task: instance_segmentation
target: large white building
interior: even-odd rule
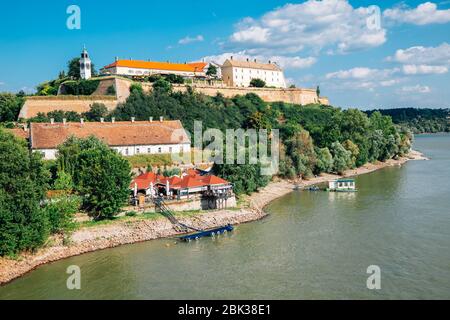
[[[180,121],[165,121],[162,119],[155,121],[149,118],[149,121],[138,121],[86,122],[69,123],[65,122],[61,123],[31,123],[30,130],[30,141],[32,152],[42,152],[45,159],[55,159],[57,155],[57,150],[58,146],[66,141],[69,137],[74,136],[80,138],[86,138],[90,136],[95,136],[120,153],[125,156],[130,156],[140,154],[149,154],[190,152],[191,148],[190,140]]]
[[[222,77],[225,84],[230,87],[249,87],[252,79],[260,79],[265,81],[267,87],[286,88],[286,83],[283,71],[278,65],[270,61],[267,63],[260,63],[255,60],[234,60],[232,57],[224,62],[221,69]]]
[[[135,76],[147,76],[159,74],[164,75],[173,74],[188,78],[199,77],[206,77],[205,70],[204,70],[207,63],[202,62],[186,63],[184,64],[180,63],[158,62],[135,60],[123,60],[115,59],[117,60],[101,69],[101,73],[107,75]]]

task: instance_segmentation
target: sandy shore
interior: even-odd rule
[[[132,218],[93,227],[85,227],[73,232],[69,245],[64,245],[61,238],[52,237],[49,245],[33,253],[24,253],[17,259],[0,258],[0,284],[5,284],[43,264],[85,253],[117,246],[179,235],[167,219],[161,217],[161,219],[154,219]],[[272,201],[292,191],[295,186],[300,187],[317,184],[345,176],[353,176],[368,173],[385,167],[402,165],[409,160],[427,160],[422,154],[413,150],[407,157],[375,164],[368,164],[356,169],[349,170],[342,176],[326,174],[308,180],[298,181],[291,181],[283,180],[271,182],[268,186],[243,200],[247,203],[238,210],[221,210],[211,211],[193,216],[180,218],[183,223],[199,228],[211,228],[221,226],[229,223],[234,225],[257,220],[265,217],[264,207]]]

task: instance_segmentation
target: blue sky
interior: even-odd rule
[[[97,69],[112,62],[114,57],[166,61],[222,60],[232,54],[236,57],[255,57],[259,60],[273,60],[283,66],[287,79],[298,86],[313,87],[320,85],[322,93],[330,98],[333,104],[344,107],[358,107],[362,109],[381,107],[450,107],[450,1],[349,1],[345,0],[271,1],[252,0],[204,1],[115,1],[59,0],[55,1],[10,1],[3,3],[0,13],[0,91],[33,90],[38,83],[55,78],[71,57],[78,56],[84,43]],[[66,26],[67,6],[77,4],[81,10],[81,30],[69,30]],[[376,24],[377,12],[372,5],[380,6],[380,25]]]

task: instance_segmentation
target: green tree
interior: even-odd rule
[[[50,232],[54,234],[59,233],[66,235],[75,229],[76,225],[74,218],[75,215],[78,211],[81,205],[81,197],[74,195],[67,195],[67,194],[48,200],[43,209],[45,213],[48,218],[50,227]]]
[[[95,137],[90,137],[86,139],[80,139],[72,137],[58,148],[58,165],[67,172],[71,173],[73,178],[75,189],[83,198],[83,203],[82,208],[87,212],[95,219],[100,219],[111,218],[121,210],[122,206],[126,204],[129,196],[129,186],[131,182],[131,169],[128,161]]]
[[[315,153],[313,141],[309,134],[306,130],[302,130],[297,133],[290,139],[286,141],[287,152],[290,156],[297,174],[303,177],[311,176],[316,165],[317,158]]]
[[[0,128],[0,246],[0,255],[11,255],[24,250],[29,250],[36,249],[44,243],[49,234],[47,217],[40,207],[40,203],[43,199],[48,185],[49,172],[44,168],[41,155],[37,153],[30,153],[25,142],[20,140]]]
[[[23,97],[20,97],[10,93],[0,93],[0,122],[16,121],[18,117],[19,113],[24,101]]]
[[[171,92],[172,88],[172,86],[170,82],[162,78],[157,80],[153,83],[153,89],[156,91],[160,93],[167,93]]]
[[[54,183],[54,189],[57,190],[63,190],[69,193],[73,190],[73,181],[71,175],[61,170],[59,170],[58,172],[57,170],[57,175],[56,179]]]
[[[81,58],[75,57],[68,61],[67,66],[68,69],[67,76],[73,79],[77,80],[81,79],[80,72],[80,59]],[[91,72],[92,76],[96,76],[97,72],[94,64],[92,62],[91,67]]]
[[[264,80],[257,78],[253,78],[250,82],[250,87],[255,87],[262,88],[266,86],[266,82]]]
[[[217,77],[217,75],[218,71],[216,66],[211,64],[208,67],[206,74],[208,76],[213,77]]]
[[[352,156],[350,151],[346,150],[339,142],[335,142],[331,145],[330,152],[332,153],[333,157],[333,168],[334,172],[341,174],[345,171],[345,170],[350,168],[352,164],[351,156]]]
[[[105,118],[108,114],[108,110],[106,106],[102,103],[93,103],[90,107],[89,111],[84,113],[83,116],[89,121],[100,121],[101,118]]]
[[[316,168],[316,172],[319,173],[323,172],[328,173],[332,173],[333,171],[333,157],[331,153],[327,147],[323,148],[317,148],[316,151],[317,159]]]
[[[358,146],[351,141],[352,140],[346,139],[342,144],[342,145],[346,150],[350,151],[351,155],[351,166],[352,168],[355,167],[357,159],[359,154],[359,150]]]

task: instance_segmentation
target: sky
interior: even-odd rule
[[[408,107],[450,107],[450,0],[420,1],[313,0],[301,1],[261,0],[155,1],[143,0],[113,1],[66,0],[28,1],[19,0],[3,2],[0,14],[0,91],[16,92],[22,90],[32,93],[38,83],[56,78],[59,72],[66,68],[67,61],[79,55],[85,44],[97,69],[113,62],[115,57],[159,61],[184,62],[204,60],[220,62],[232,55],[236,58],[255,58],[259,61],[274,61],[283,67],[288,82],[297,86],[314,88],[319,84],[322,95],[329,97],[332,104],[343,108],[354,107],[362,109]],[[71,15],[67,10],[71,4],[80,7],[80,29],[69,29],[66,24]]]

